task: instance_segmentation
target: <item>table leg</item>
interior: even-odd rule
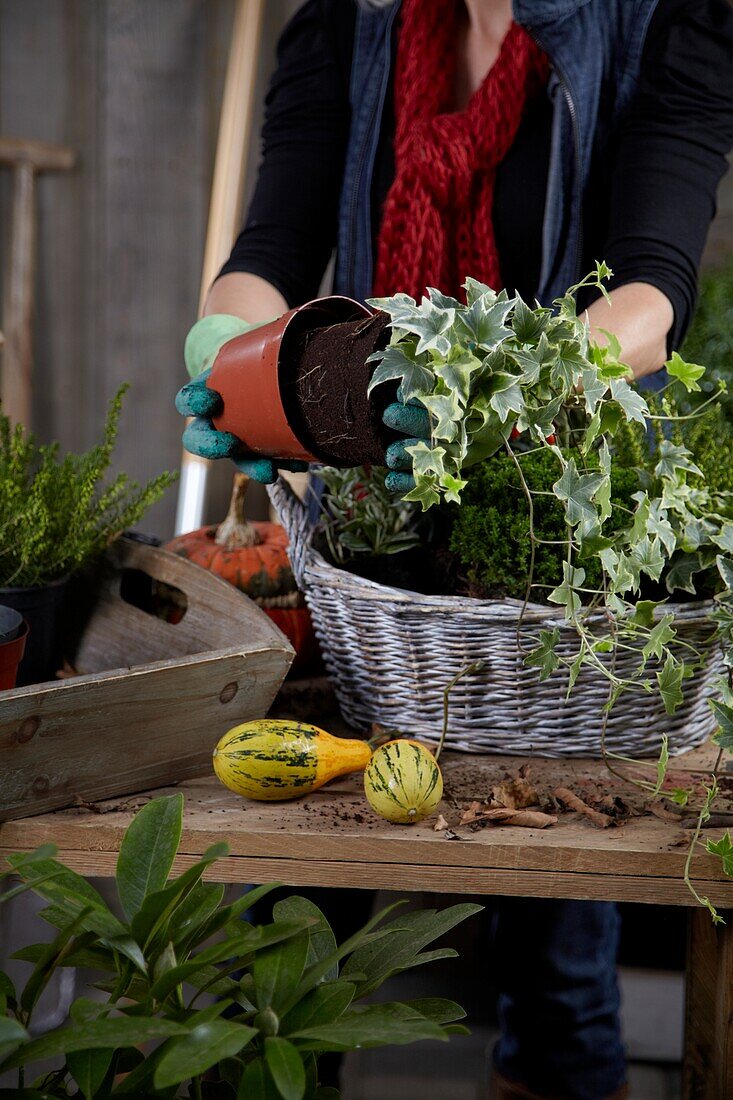
[[[726,924],[714,925],[708,912],[700,907],[689,911],[686,974],[685,1032],[682,1100],[730,1100],[733,1096],[733,911],[721,912]]]

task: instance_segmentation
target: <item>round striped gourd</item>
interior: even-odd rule
[[[287,720],[263,719],[242,724],[231,729],[221,738],[213,753],[214,771],[222,783],[237,794],[253,799],[266,801],[291,799],[315,790],[336,777],[366,767],[372,751],[366,741],[335,737],[313,725]]]
[[[413,824],[425,818],[436,809],[442,797],[443,787],[442,775],[437,762],[428,749],[418,742],[411,740],[395,740],[387,743],[375,751],[365,770],[364,781],[366,796],[373,810],[389,821],[397,823]]]

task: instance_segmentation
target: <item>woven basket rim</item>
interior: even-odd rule
[[[401,604],[419,608],[422,613],[428,610],[476,615],[505,622],[518,622],[522,614],[524,600],[507,597],[483,599],[461,595],[430,595],[415,591],[384,585],[333,565],[309,542],[306,553],[307,569],[320,574],[323,582],[348,594],[377,603]],[[712,599],[681,602],[666,601],[654,612],[660,614],[672,612],[676,619],[683,619],[688,622],[703,622],[714,603]],[[572,624],[565,619],[560,609],[529,601],[523,615],[524,623],[545,622],[572,629]],[[600,611],[592,619],[605,617],[605,612]]]

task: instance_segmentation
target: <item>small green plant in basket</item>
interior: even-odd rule
[[[0,1075],[17,1071],[17,1087],[0,1092],[0,1096],[56,1099],[76,1094],[92,1100],[131,1096],[228,1100],[337,1100],[338,1091],[319,1086],[318,1059],[321,1053],[437,1039],[466,1031],[457,1021],[466,1014],[453,1001],[437,999],[360,1004],[392,975],[433,960],[456,955],[450,948],[424,949],[482,907],[464,903],[439,912],[423,910],[390,917],[387,909],[340,945],[321,911],[305,898],[294,896],[275,902],[272,922],[257,926],[248,920],[248,911],[274,887],[262,886],[227,904],[224,887],[202,879],[229,849],[217,843],[181,875],[170,877],[182,830],[183,795],[152,800],[134,817],[121,843],[116,878],[122,917],[115,916],[91,884],[55,860],[53,848],[11,857],[1,880],[15,873],[22,882],[0,898],[0,902],[27,888],[49,903],[40,915],[57,931],[53,942],[29,945],[14,956],[33,964],[32,973],[21,991],[0,971]],[[98,998],[78,997],[64,1025],[38,1037],[32,1034],[35,1008],[48,981],[59,967],[83,967],[96,971]],[[38,1076],[37,1062],[55,1061],[55,1068]]]

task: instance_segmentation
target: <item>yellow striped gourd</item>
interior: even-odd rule
[[[242,724],[231,729],[221,738],[213,753],[214,771],[222,783],[236,793],[257,800],[281,800],[295,798],[314,790],[336,777],[357,770],[363,770],[371,757],[371,749],[365,741],[335,737],[313,725],[287,720],[263,719]]]
[[[443,787],[442,775],[437,762],[428,749],[418,742],[411,740],[396,740],[387,743],[375,751],[365,770],[364,779],[366,797],[374,810],[390,822],[412,824],[428,816],[436,809],[442,797]]]

